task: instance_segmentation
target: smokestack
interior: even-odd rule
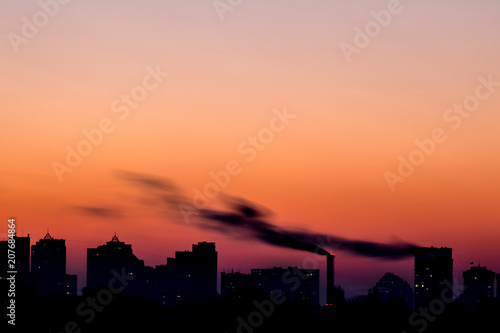
[[[327,305],[333,305],[334,301],[334,261],[335,255],[331,254],[327,254],[327,283],[326,287],[327,299]]]

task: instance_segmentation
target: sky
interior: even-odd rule
[[[176,251],[189,250],[194,242],[216,241],[220,271],[295,265],[314,262],[324,275],[324,258],[311,257],[310,253],[265,245],[253,240],[200,229],[180,214],[174,214],[119,176],[124,170],[171,181],[195,204],[221,208],[228,196],[241,197],[270,209],[275,225],[355,239],[390,243],[399,240],[422,246],[453,247],[455,284],[462,284],[461,274],[473,261],[500,273],[500,187],[498,147],[500,143],[500,36],[500,3],[496,1],[365,1],[347,2],[291,0],[215,1],[84,1],[78,0],[6,1],[0,1],[0,102],[0,149],[4,159],[0,166],[0,207],[2,219],[16,218],[19,233],[31,234],[33,244],[49,230],[52,237],[67,239],[67,273],[79,274],[79,288],[85,285],[86,248],[106,243],[116,233],[120,240],[133,245],[134,253],[148,265],[164,264]],[[413,285],[413,259],[378,260],[336,250],[336,282],[351,296],[366,293],[386,271],[393,271]],[[7,238],[6,224],[0,238]]]

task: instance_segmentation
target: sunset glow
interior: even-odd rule
[[[36,1],[3,1],[0,46],[1,95],[0,136],[2,154],[0,192],[2,219],[16,218],[19,233],[30,234],[32,245],[49,230],[53,237],[66,239],[68,274],[78,274],[79,290],[85,285],[86,249],[109,242],[115,232],[149,267],[166,263],[166,259],[200,241],[216,242],[219,257],[218,269],[242,270],[302,264],[311,254],[197,228],[150,199],[148,194],[119,177],[120,171],[134,172],[173,182],[189,200],[207,200],[208,208],[224,209],[225,198],[232,196],[246,199],[271,210],[270,220],[278,226],[354,239],[388,243],[402,241],[422,246],[453,247],[455,284],[463,283],[462,274],[472,260],[500,273],[500,176],[500,118],[499,21],[500,3],[463,1],[400,1],[401,9],[364,47],[356,46],[356,27],[363,31],[375,12],[388,8],[388,1],[333,2],[329,1],[245,1],[220,16],[210,1],[133,1],[109,2],[73,0],[63,5],[33,37],[15,45],[8,36],[11,32],[21,37],[24,21],[42,9]],[[366,293],[385,272],[392,271],[413,285],[413,259],[385,260],[366,258],[334,249],[336,282],[351,296]],[[341,46],[342,42],[357,48],[348,62]],[[326,259],[316,260],[324,280]],[[215,179],[221,171],[229,175],[227,183]],[[7,226],[0,230],[0,238],[7,239]]]

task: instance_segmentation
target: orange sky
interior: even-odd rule
[[[251,200],[272,209],[277,224],[365,240],[390,241],[397,237],[416,244],[453,247],[457,284],[472,260],[500,273],[500,214],[497,203],[500,198],[500,159],[497,152],[500,144],[500,86],[455,129],[443,117],[447,109],[473,95],[481,77],[500,81],[499,3],[464,1],[401,1],[401,11],[348,63],[340,47],[341,43],[355,44],[355,29],[375,20],[370,12],[388,9],[388,1],[358,1],[354,4],[325,1],[247,1],[225,13],[223,22],[210,2],[148,1],[73,1],[62,6],[32,38],[14,48],[8,36],[11,32],[21,36],[25,17],[29,20],[42,9],[36,1],[2,1],[0,11],[9,14],[0,21],[0,73],[0,138],[3,161],[0,165],[0,208],[4,219],[14,217],[35,243],[49,229],[54,237],[68,239],[68,272],[80,274],[80,286],[84,279],[85,248],[109,242],[115,230],[149,266],[162,263],[177,250],[189,250],[192,243],[205,240],[218,242],[219,268],[247,270],[258,266],[300,265],[307,253],[275,248],[276,256],[269,256],[271,247],[202,231],[167,220],[160,209],[137,203],[138,192],[116,177],[115,170],[127,170],[172,179],[189,196],[212,180],[208,173],[223,170],[229,161],[236,160],[242,169],[222,192]],[[337,281],[354,295],[369,288],[386,271],[393,270],[412,283],[412,260],[386,262],[337,253]],[[447,137],[403,183],[397,183],[393,193],[384,176],[387,171],[397,174],[400,154],[407,159],[417,147],[414,141],[430,138],[435,127],[443,129]],[[59,180],[53,168],[54,162],[65,164],[67,145],[73,149],[86,139],[82,131],[97,128],[105,118],[114,126],[79,164]],[[278,109],[296,115],[250,162],[238,148],[269,125]],[[111,104],[125,94],[140,90],[149,68],[169,72],[122,120]],[[82,214],[78,206],[107,207],[120,212],[115,216],[100,217]],[[6,226],[0,237],[6,238]]]

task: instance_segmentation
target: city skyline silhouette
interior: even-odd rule
[[[66,240],[53,238],[48,231],[46,235],[31,246],[31,260],[30,255],[30,235],[23,237],[13,236],[19,256],[15,265],[19,271],[8,272],[14,268],[6,260],[0,261],[2,272],[0,282],[7,289],[12,273],[18,274],[14,289],[20,301],[53,302],[70,306],[79,300],[76,306],[77,321],[69,320],[65,325],[66,329],[97,329],[92,323],[101,318],[100,329],[106,330],[112,325],[108,317],[101,315],[110,304],[116,307],[146,304],[148,309],[160,313],[178,308],[182,315],[193,316],[197,307],[208,309],[213,306],[236,304],[247,306],[249,299],[254,308],[245,320],[241,315],[235,318],[237,325],[220,313],[213,313],[224,321],[226,327],[236,327],[237,332],[249,331],[259,327],[277,311],[299,311],[301,317],[312,310],[322,311],[328,318],[342,313],[354,315],[359,311],[373,311],[372,325],[378,329],[404,329],[409,324],[380,322],[386,316],[399,320],[409,315],[409,323],[412,329],[424,330],[448,309],[444,325],[449,328],[449,315],[455,322],[460,315],[460,308],[471,313],[483,313],[483,325],[498,325],[492,314],[500,308],[499,290],[494,291],[495,273],[480,265],[463,272],[464,282],[464,293],[457,293],[453,286],[453,261],[451,248],[436,247],[424,248],[414,254],[414,288],[405,280],[390,272],[384,274],[367,294],[345,299],[343,287],[334,284],[334,255],[328,255],[325,267],[314,269],[294,266],[288,267],[252,268],[250,274],[225,270],[218,274],[216,243],[203,241],[192,245],[192,251],[176,251],[174,257],[168,257],[165,265],[147,266],[133,253],[132,245],[121,242],[115,233],[111,240],[102,245],[87,250],[87,277],[86,286],[77,297],[76,286],[76,276],[66,274]],[[328,277],[326,283],[326,303],[320,303],[320,270],[326,270]],[[331,324],[349,329],[364,323],[358,319],[353,322],[335,322]],[[20,318],[35,318],[43,312],[23,313]],[[146,329],[149,325],[133,320],[133,325],[139,329]],[[476,327],[474,316],[469,314],[465,322]],[[11,243],[6,241],[0,241],[0,249],[6,250]],[[326,330],[325,322],[312,325]],[[434,324],[434,329],[441,329],[443,324]],[[30,327],[25,322],[18,326]],[[31,270],[26,266],[31,261]]]
[[[452,249],[443,247],[423,247],[418,251],[414,251],[413,260],[415,273],[414,278],[415,288],[415,304],[422,302],[417,298],[437,298],[443,287],[450,287],[455,295],[468,288],[462,285],[462,290],[454,289]],[[57,281],[59,276],[67,285],[66,278],[66,250],[65,239],[57,239],[52,237],[47,230],[46,235],[30,247],[29,246],[30,236],[14,236],[18,243],[18,248],[21,254],[16,265],[20,266],[19,272],[32,272],[40,276],[48,276],[52,282]],[[94,248],[87,248],[86,275],[79,278],[86,281],[84,287],[103,287],[110,278],[110,271],[119,267],[129,267],[133,271],[139,267],[143,270],[152,267],[147,265],[133,253],[132,245],[120,241],[115,232],[111,240]],[[463,278],[468,277],[469,285],[473,283],[470,279],[477,280],[472,276],[489,276],[487,285],[483,288],[478,286],[474,287],[476,296],[481,293],[489,297],[495,297],[500,291],[494,287],[495,272],[488,270],[487,266],[475,265],[471,262],[471,268],[460,273]],[[217,268],[217,258],[216,243],[203,241],[193,245],[193,250],[205,245],[211,247],[215,254],[214,268],[211,274],[216,277],[212,283],[212,293],[223,290],[220,274],[241,273],[241,268]],[[309,269],[326,274],[329,264],[332,268],[331,274],[323,284],[328,285],[329,280],[333,282],[334,262],[325,261],[314,263],[314,268],[309,268],[302,265],[295,265],[300,269]],[[50,284],[46,285],[43,279],[37,279],[36,283],[43,290],[40,294],[66,294],[66,290],[60,290]],[[166,263],[155,266],[157,268],[168,267],[168,262],[173,268],[175,260],[186,260],[181,258],[192,253],[184,249],[184,251],[175,251],[175,257],[166,257]],[[429,286],[435,284],[435,294],[428,292],[424,294],[429,296],[418,296],[417,288],[425,284]],[[75,275],[72,284],[70,295],[75,295],[77,291]],[[252,272],[258,269],[272,269],[272,267],[251,267]],[[3,250],[7,248],[7,241],[0,241]],[[30,248],[30,252],[23,256],[22,252],[24,248]],[[437,281],[448,281],[446,286],[438,287],[442,284]],[[309,256],[309,263],[322,257],[320,255],[315,259]],[[102,264],[92,263],[96,260],[105,260]],[[327,299],[327,288],[321,298]],[[2,264],[6,270],[7,262],[3,259]],[[428,274],[432,280],[433,275],[436,282],[429,280]],[[323,250],[319,246],[316,254]],[[334,258],[334,254],[326,256]],[[315,304],[319,305],[319,297]],[[319,288],[319,274],[317,274],[318,282]],[[108,255],[110,259],[103,259]],[[81,294],[80,287],[77,292]],[[201,261],[196,265],[201,265]],[[177,259],[178,255],[182,257]]]

